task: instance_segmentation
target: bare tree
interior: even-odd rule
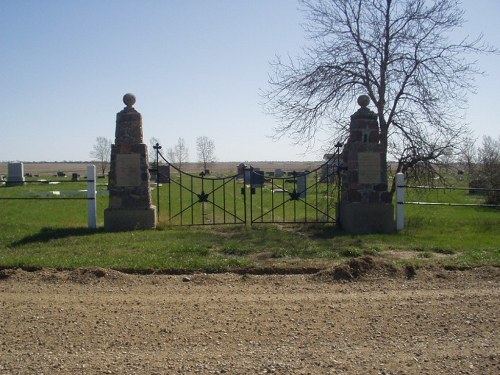
[[[278,135],[289,134],[299,141],[313,141],[318,130],[326,128],[335,133],[332,141],[345,136],[346,118],[353,110],[353,103],[359,94],[368,94],[375,108],[380,126],[380,142],[391,157],[398,161],[397,172],[406,172],[424,167],[430,173],[435,172],[434,163],[444,155],[457,150],[463,138],[469,134],[467,126],[459,121],[466,102],[466,94],[474,89],[474,76],[482,73],[473,62],[467,60],[468,55],[480,53],[498,53],[496,49],[484,43],[481,35],[473,39],[467,37],[456,42],[449,40],[449,34],[464,24],[463,13],[456,0],[302,0],[307,18],[305,29],[312,43],[311,47],[304,49],[304,56],[287,62],[278,58],[273,64],[274,70],[269,81],[270,89],[264,93],[267,111],[277,116],[281,123],[275,130]]]
[[[197,138],[196,143],[197,144],[198,160],[203,163],[204,170],[208,169],[207,168],[207,164],[215,161],[215,145],[213,141],[206,136],[202,136]]]
[[[465,140],[460,149],[460,155],[458,159],[458,164],[465,174],[466,173],[470,177],[476,175],[477,157],[476,139],[472,138],[465,139]]]
[[[184,163],[188,161],[188,149],[185,144],[185,142],[183,138],[179,138],[177,144],[172,148],[167,149],[167,157],[171,163],[172,163],[176,164],[179,169],[182,167],[183,163]]]
[[[156,144],[162,145],[159,139],[154,137],[151,137],[149,140],[149,145],[148,154],[149,160],[151,164],[155,164],[156,162],[156,148],[155,150]]]
[[[90,153],[90,157],[96,161],[100,163],[100,167],[103,177],[105,174],[107,168],[109,164],[111,154],[111,150],[112,140],[100,136],[96,138],[96,142],[93,147]]]
[[[485,188],[490,189],[487,193],[487,203],[496,204],[500,204],[500,190],[496,191],[500,188],[500,135],[497,140],[487,136],[483,138],[483,144],[478,150],[478,177],[483,183]]]

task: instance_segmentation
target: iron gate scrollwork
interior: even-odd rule
[[[314,170],[301,172],[294,171],[282,176],[270,175],[262,176],[260,171],[251,170],[251,176],[250,215],[252,224],[261,223],[335,223],[339,181],[338,165],[331,159],[324,164]],[[253,182],[257,180],[257,185]]]
[[[267,173],[248,166],[238,174],[230,176],[213,177],[203,172],[198,175],[186,173],[166,160],[160,152],[161,148],[158,144],[154,147],[157,153],[156,168],[152,170],[156,175],[157,210],[169,225],[203,225],[277,223],[335,223],[340,183],[339,153],[335,155],[324,164],[314,170],[302,172],[289,172],[281,176],[274,173]],[[165,164],[159,166],[160,157]]]
[[[162,212],[166,211],[167,222],[171,225],[205,225],[228,224],[246,224],[246,202],[240,198],[241,193],[240,189],[241,183],[237,175],[220,177],[207,176],[204,171],[198,175],[187,173],[172,164],[163,157],[159,150],[162,146],[156,145],[157,161],[155,170],[156,174],[157,202],[157,209],[160,214],[160,202],[162,202]],[[161,166],[158,162],[160,157],[166,164]]]

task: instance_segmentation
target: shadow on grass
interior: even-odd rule
[[[50,228],[46,227],[41,229],[39,233],[27,236],[19,240],[12,243],[11,244],[12,247],[16,247],[32,243],[44,243],[48,242],[52,240],[62,239],[75,236],[84,236],[93,235],[99,233],[103,231],[103,229],[92,229],[81,227],[83,228]]]

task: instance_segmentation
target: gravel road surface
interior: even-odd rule
[[[188,275],[130,275],[107,269],[96,268],[61,271],[45,269],[32,272],[5,269],[0,272],[0,374],[316,374],[500,374],[500,268],[489,267],[461,270],[440,268],[398,269],[366,259],[311,275],[200,274]]]

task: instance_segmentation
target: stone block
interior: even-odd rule
[[[361,192],[355,189],[350,189],[348,192],[348,200],[352,202],[359,202],[363,199],[362,198]]]
[[[381,192],[387,191],[388,185],[384,183],[381,183],[376,185],[372,188],[376,191]]]
[[[379,201],[379,193],[374,191],[370,191],[369,194],[368,199],[369,203],[378,203]]]
[[[386,203],[391,203],[393,199],[393,194],[390,192],[386,191],[381,193],[381,202]]]
[[[379,141],[379,133],[377,128],[377,131],[374,131],[370,132],[368,140],[369,143],[378,143]]]

